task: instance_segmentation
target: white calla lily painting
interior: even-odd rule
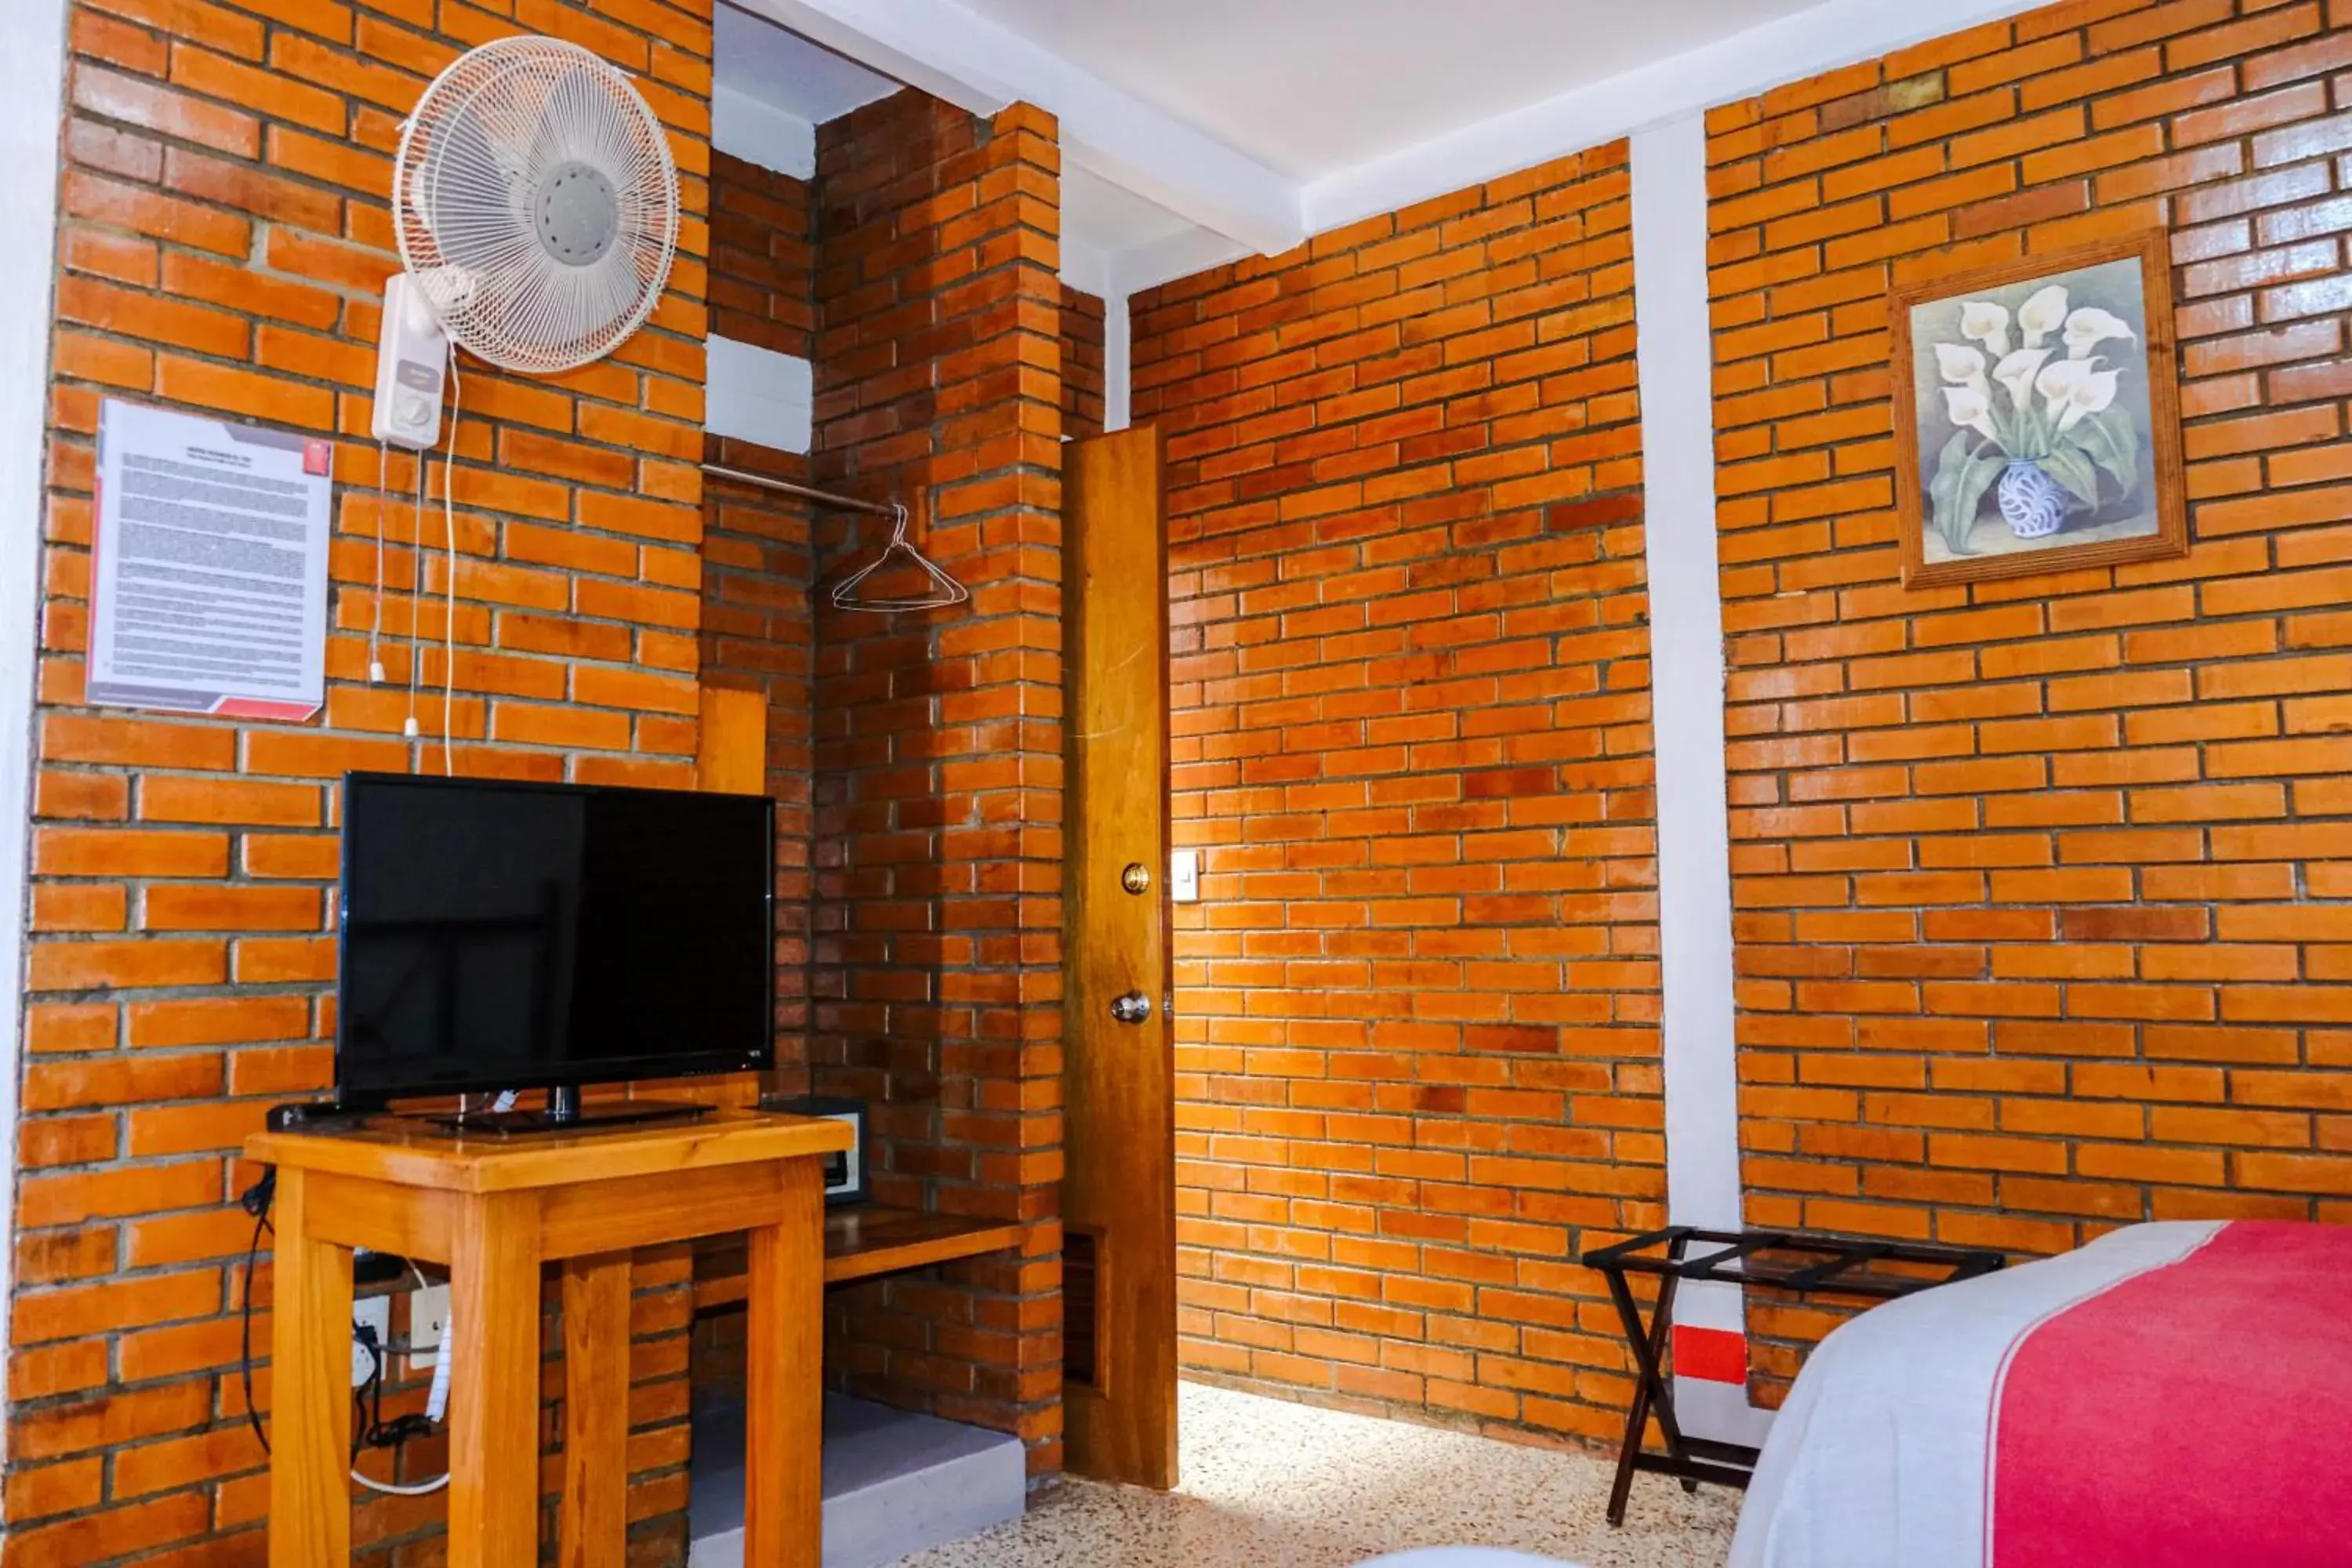
[[[2170,318],[2169,258],[2163,236],[2095,253],[2023,262],[1895,295],[1897,423],[1905,422],[1905,579],[1913,583],[1968,581],[2175,553],[2186,549],[2185,501],[2179,491],[2179,421]]]

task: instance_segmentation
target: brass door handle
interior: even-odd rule
[[[1149,997],[1139,991],[1130,991],[1113,999],[1110,1005],[1110,1013],[1115,1020],[1123,1024],[1137,1025],[1148,1020],[1151,1014],[1152,1005]]]

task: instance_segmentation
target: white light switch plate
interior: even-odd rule
[[[1200,896],[1200,858],[1198,850],[1175,850],[1171,856],[1170,891],[1171,900],[1179,902],[1199,901]]]

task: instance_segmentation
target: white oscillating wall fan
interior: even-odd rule
[[[587,49],[553,38],[528,36],[496,40],[459,57],[429,85],[402,130],[392,189],[394,226],[404,271],[387,283],[374,420],[377,438],[416,450],[434,446],[441,425],[441,390],[450,342],[504,370],[556,374],[607,355],[641,326],[661,294],[672,261],[677,231],[677,177],[665,132],[651,108],[624,73]]]
[[[522,36],[497,40],[464,53],[430,83],[403,126],[390,190],[394,233],[404,270],[386,281],[371,429],[379,443],[375,601],[369,651],[371,680],[386,679],[379,650],[384,595],[384,447],[427,451],[440,439],[446,386],[449,450],[443,466],[442,500],[448,564],[444,651],[443,768],[450,770],[457,545],[452,482],[459,399],[456,347],[503,370],[554,375],[607,356],[642,325],[661,296],[674,257],[678,225],[677,170],[662,124],[626,75],[587,49],[552,37]],[[416,616],[412,613],[408,736],[416,736]],[[422,542],[426,475],[418,464],[415,537]]]

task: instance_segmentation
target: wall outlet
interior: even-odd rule
[[[373,1329],[378,1347],[388,1347],[391,1337],[392,1304],[389,1297],[376,1296],[356,1300],[353,1304],[354,1331],[352,1347],[352,1384],[354,1388],[364,1386],[376,1369],[377,1362],[359,1338],[358,1326],[364,1325]],[[388,1354],[383,1368],[388,1374],[391,1371]]]
[[[409,1373],[415,1376],[429,1371],[446,1336],[449,1314],[449,1288],[446,1283],[430,1286],[412,1292],[409,1297]]]

